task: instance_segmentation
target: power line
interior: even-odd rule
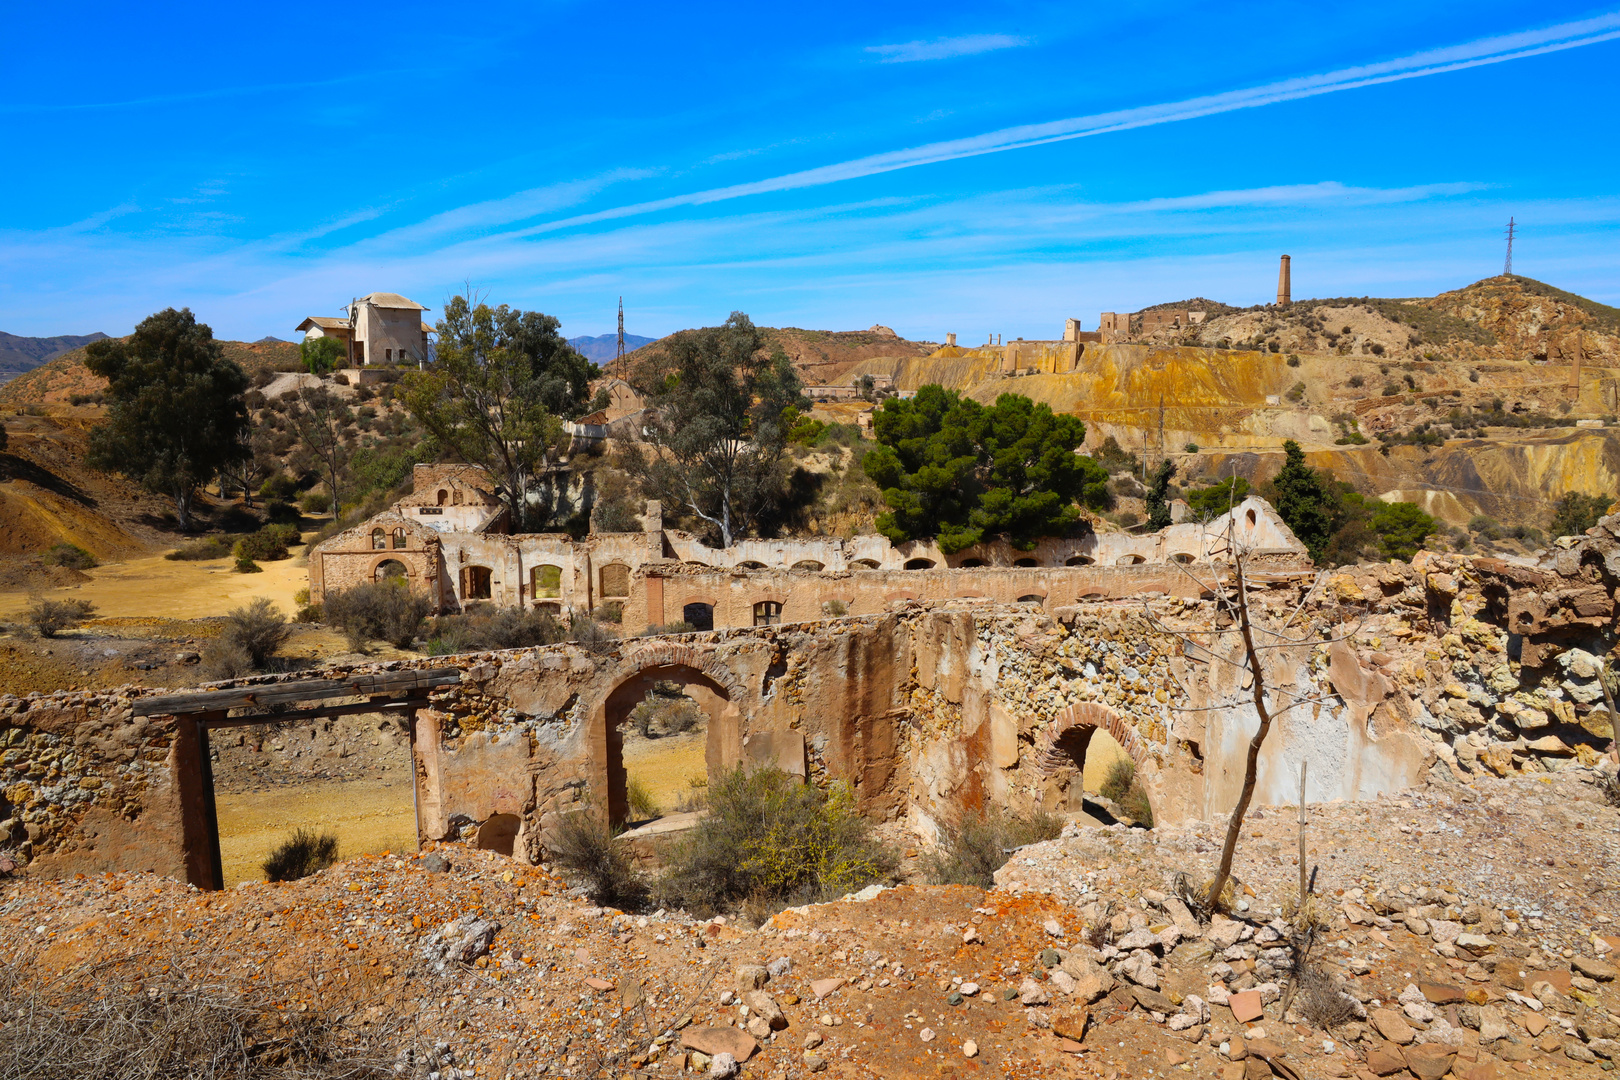
[[[622,295],[619,299],[618,315],[617,345],[615,363],[622,361],[624,354],[624,317],[623,300]]]
[[[1506,227],[1507,244],[1504,271],[1504,276],[1512,276],[1513,244],[1516,228],[1515,219],[1510,215],[1510,221]]]

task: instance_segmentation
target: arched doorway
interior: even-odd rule
[[[1138,772],[1150,768],[1150,760],[1134,730],[1112,709],[1096,703],[1082,703],[1065,709],[1040,739],[1040,770],[1045,779],[1042,791],[1042,808],[1067,815],[1084,824],[1111,824],[1117,821],[1150,828],[1155,820],[1146,782],[1151,778]]]
[[[390,579],[398,579],[402,580],[408,577],[408,569],[403,562],[396,559],[387,559],[378,563],[374,569],[374,581],[380,583]]]
[[[667,646],[653,663],[633,671],[615,685],[592,716],[592,788],[606,792],[606,811],[614,823],[632,820],[626,750],[627,729],[632,729],[630,764],[666,810],[672,809],[683,785],[690,789],[690,775],[700,775],[704,784],[742,758],[740,712],[732,699],[742,691],[727,671],[707,672],[696,656],[693,663],[669,662]],[[673,733],[666,719],[686,709],[685,701],[703,714],[691,728]],[[694,754],[689,734],[695,726],[701,733],[701,755]],[[638,723],[650,712],[651,739],[642,736]],[[672,736],[676,739],[661,748],[655,744]],[[649,704],[649,695],[655,700],[637,716],[637,709]]]

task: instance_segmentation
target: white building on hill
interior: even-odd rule
[[[432,359],[432,347],[429,338],[432,329],[422,318],[421,313],[430,309],[398,294],[385,292],[376,292],[351,302],[343,318],[313,316],[305,319],[296,329],[304,333],[305,338],[332,337],[345,343],[347,350],[346,366],[422,364]]]

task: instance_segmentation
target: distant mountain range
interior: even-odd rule
[[[70,335],[51,337],[22,337],[0,331],[0,384],[36,368],[58,356],[89,343],[107,337],[103,332],[84,336]]]
[[[593,337],[583,336],[568,339],[570,344],[582,355],[593,361],[610,361],[615,358],[617,350],[617,334],[604,334]],[[639,336],[626,333],[624,337],[626,353],[649,343],[658,339]]]

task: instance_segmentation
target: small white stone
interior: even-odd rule
[[[977,1057],[979,1050],[977,1043],[972,1040],[967,1040],[962,1046],[962,1051],[965,1057],[970,1058]]]

